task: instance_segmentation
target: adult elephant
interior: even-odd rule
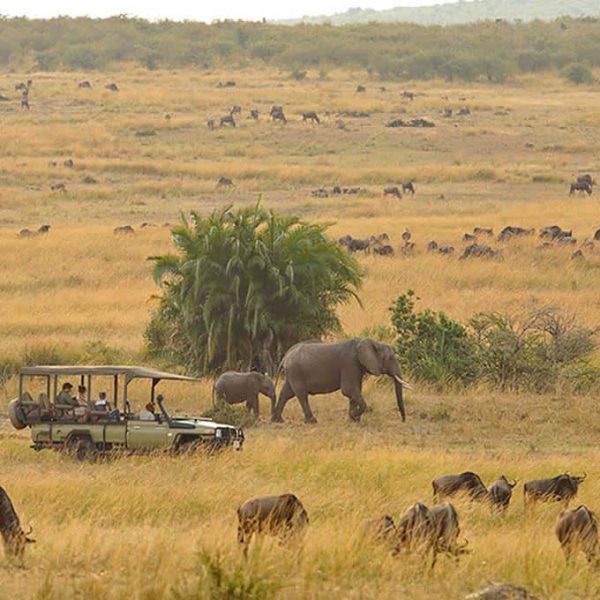
[[[407,385],[401,378],[400,371],[393,349],[389,345],[367,338],[356,338],[338,343],[301,342],[289,349],[281,361],[280,370],[285,376],[285,382],[279,396],[277,404],[272,414],[272,422],[283,422],[282,413],[287,401],[296,396],[300,403],[307,423],[317,423],[308,401],[308,396],[314,394],[324,394],[339,390],[349,399],[349,413],[351,420],[358,421],[367,408],[361,393],[363,379],[366,374],[390,376],[394,381],[397,404],[403,421],[405,421],[405,411],[403,397],[403,387]]]
[[[267,396],[271,401],[271,411],[273,412],[276,402],[276,396],[275,387],[272,380],[265,374],[257,372],[243,372],[227,371],[220,376],[215,382],[213,389],[213,404],[215,400],[215,396],[223,400],[229,404],[235,404],[245,402],[248,409],[253,411],[258,418],[259,413],[259,393]]]

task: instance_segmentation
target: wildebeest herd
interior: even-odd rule
[[[468,244],[463,251],[458,259],[479,258],[497,259],[501,260],[503,256],[501,249],[491,247],[481,241],[494,236],[494,229],[487,227],[475,227],[472,232],[465,233],[462,238],[462,242]],[[355,238],[347,234],[338,239],[338,243],[352,253],[361,251],[386,256],[393,256],[395,252],[394,247],[390,245],[390,236],[384,232],[377,235],[372,235],[366,238]],[[542,242],[536,249],[544,250],[562,246],[575,246],[579,241],[573,237],[573,230],[565,230],[557,225],[541,227],[537,233]],[[532,236],[536,234],[535,228],[526,228],[511,225],[503,228],[495,239],[501,243]],[[593,235],[582,242],[579,249],[571,254],[571,259],[580,259],[585,258],[582,250],[595,251],[595,242],[600,242],[600,228],[595,231]],[[431,240],[426,245],[426,252],[447,255],[453,255],[456,248],[452,245]],[[401,255],[411,255],[416,248],[416,243],[411,241],[411,235],[406,228],[402,234],[403,245],[399,249]]]

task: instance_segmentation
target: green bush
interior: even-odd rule
[[[427,310],[415,313],[415,292],[410,290],[405,294],[400,296],[391,308],[393,325],[396,337],[395,348],[402,369],[410,374],[412,378],[445,387],[457,385],[465,386],[476,380],[479,375],[476,358],[476,348],[466,328],[460,323],[451,319],[442,312]]]
[[[567,66],[563,71],[563,77],[576,85],[589,84],[593,83],[593,75],[591,70],[583,64],[579,63],[575,63]]]
[[[247,409],[244,403],[235,407],[216,397],[215,402],[211,408],[203,412],[201,416],[208,418],[220,423],[229,424],[238,427],[248,427],[256,424],[257,420],[253,412]]]

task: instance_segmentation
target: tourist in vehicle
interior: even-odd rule
[[[98,396],[98,400],[94,404],[95,410],[99,411],[103,411],[110,412],[110,404],[106,396],[106,392],[100,391]]]
[[[152,420],[156,420],[156,416],[155,412],[156,408],[155,404],[153,402],[149,402],[142,411],[139,412],[138,419],[141,420],[146,420],[150,421]]]
[[[73,397],[72,393],[73,385],[69,382],[65,382],[62,387],[61,391],[56,398],[55,405],[77,406],[77,400]]]
[[[77,402],[79,406],[87,406],[87,390],[86,386],[82,385],[79,385],[78,388],[77,398]]]

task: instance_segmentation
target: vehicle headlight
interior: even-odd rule
[[[216,429],[215,433],[215,437],[217,438],[221,438],[223,437],[223,433],[221,429]]]

